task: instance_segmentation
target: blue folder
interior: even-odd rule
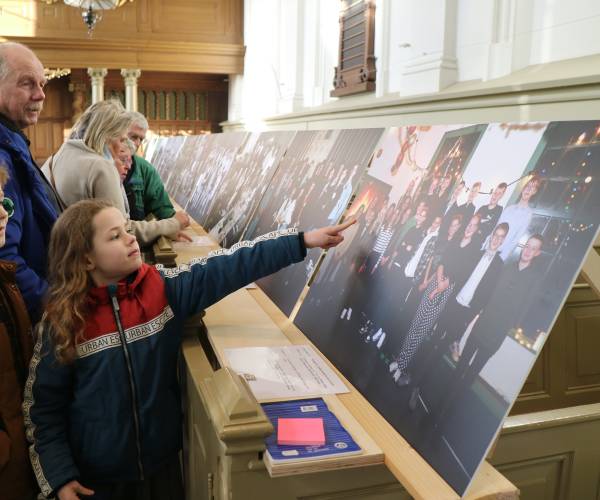
[[[275,428],[274,432],[266,439],[267,452],[273,462],[308,460],[360,453],[362,450],[332,412],[331,412],[322,398],[309,399],[262,404],[263,410]],[[326,443],[321,446],[301,446],[277,445],[277,427],[279,418],[319,418],[323,419]]]

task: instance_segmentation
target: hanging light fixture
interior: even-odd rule
[[[53,79],[60,78],[67,76],[71,74],[71,69],[69,68],[44,68],[44,74],[46,78],[48,81]]]
[[[102,14],[104,10],[112,10],[122,6],[129,2],[133,2],[133,0],[62,0],[66,5],[81,9],[82,18],[88,29],[88,35],[91,35],[93,30],[96,25],[102,18]],[[41,0],[44,2],[49,4],[56,3],[61,0]]]

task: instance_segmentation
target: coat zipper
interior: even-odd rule
[[[130,389],[133,413],[136,438],[137,456],[137,463],[140,476],[140,480],[144,480],[144,475],[141,457],[140,428],[138,411],[137,396],[134,383],[133,370],[132,368],[130,355],[128,351],[126,339],[122,325],[120,315],[120,307],[116,296],[111,293],[110,294],[113,312],[119,333],[129,375],[129,385]]]

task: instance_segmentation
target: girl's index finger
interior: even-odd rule
[[[349,219],[349,220],[342,223],[334,227],[336,232],[341,232],[357,222],[358,221],[354,218]]]

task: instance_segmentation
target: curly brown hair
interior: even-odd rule
[[[94,199],[78,201],[66,209],[55,223],[51,233],[49,248],[49,287],[43,320],[49,325],[56,358],[60,363],[67,364],[72,363],[76,357],[76,343],[84,332],[87,307],[87,295],[93,283],[87,269],[87,257],[93,250],[94,227],[92,223],[95,216],[102,210],[114,206],[109,201]]]

